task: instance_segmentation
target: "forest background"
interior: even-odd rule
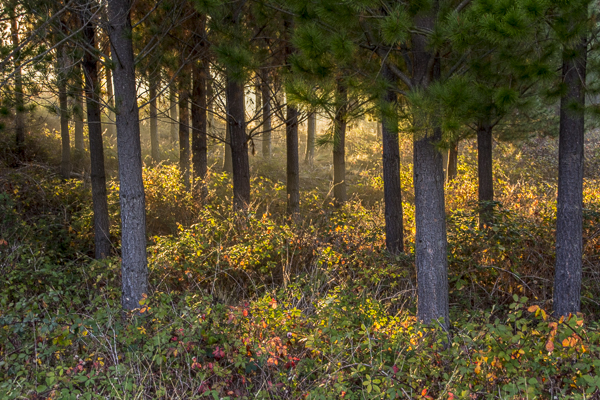
[[[349,1],[203,0],[132,1],[128,0],[6,0],[1,4],[0,87],[0,211],[0,397],[9,399],[146,398],[282,398],[297,399],[428,398],[451,399],[600,398],[600,151],[596,4],[586,1],[502,0]]]

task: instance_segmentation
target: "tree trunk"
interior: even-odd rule
[[[286,152],[287,166],[286,170],[287,174],[287,180],[286,184],[287,190],[287,210],[288,214],[294,216],[299,213],[299,205],[300,201],[299,190],[299,166],[298,143],[298,110],[291,105],[287,105],[286,128]]]
[[[157,82],[155,77],[150,77],[149,88],[149,94],[150,100],[149,104],[150,112],[150,128],[151,150],[151,157],[154,163],[158,164],[160,161],[159,136],[158,135],[158,125],[157,94]]]
[[[21,60],[21,54],[18,50],[14,53],[13,60],[15,70],[14,75],[15,108],[15,138],[17,154],[19,158],[23,157],[25,146],[25,105],[22,79]],[[16,48],[19,44],[19,37],[17,17],[14,14],[14,10],[11,10],[11,33],[12,45]]]
[[[234,209],[239,210],[245,210],[249,206],[250,200],[250,179],[248,153],[248,146],[245,129],[244,90],[244,85],[228,76],[226,78],[226,97],[228,112],[228,121],[230,136],[232,165],[233,169],[233,199]]]
[[[204,198],[205,192],[204,181],[206,177],[207,169],[207,118],[206,69],[204,65],[207,61],[196,61],[193,65],[193,79],[192,102],[192,157],[194,177],[194,193]]]
[[[448,182],[452,181],[457,178],[458,168],[458,147],[460,141],[456,140],[451,143],[448,153],[447,174],[447,180]]]
[[[181,77],[179,95],[179,140],[180,158],[179,162],[181,175],[186,191],[190,191],[191,188],[190,183],[190,149],[189,126],[189,100],[188,81],[185,77]]]
[[[444,318],[443,326],[448,327],[449,318],[448,303],[447,250],[444,189],[442,156],[436,147],[436,142],[441,139],[441,132],[440,128],[434,128],[434,133],[414,141],[414,172],[416,233],[415,244],[418,286],[418,316],[421,321],[428,323]]]
[[[488,228],[493,222],[493,206],[491,203],[494,199],[493,170],[492,145],[492,127],[488,122],[478,124],[477,130],[478,160],[478,177],[479,225],[480,229]]]
[[[58,62],[59,63],[57,75],[59,94],[60,121],[61,137],[61,175],[63,179],[70,179],[71,165],[70,137],[69,130],[67,88],[67,59],[66,48],[63,44],[59,49],[60,54]]]
[[[75,87],[74,100],[75,103],[73,111],[74,117],[74,137],[76,153],[82,154],[84,151],[84,114],[82,82],[81,69],[80,64],[78,63],[74,65],[75,75],[74,83]]]
[[[177,143],[178,139],[178,120],[177,99],[177,95],[176,84],[172,83],[170,87],[169,94],[169,101],[170,105],[169,109],[170,125],[171,140],[172,144]]]
[[[556,257],[554,287],[554,311],[557,316],[566,316],[580,311],[580,296],[582,273],[582,226],[583,188],[584,134],[585,130],[584,123],[585,87],[587,56],[587,42],[584,38],[575,49],[578,55],[574,58],[563,55],[562,77],[567,90],[561,97],[560,125],[559,130],[559,164],[556,237]]]
[[[261,87],[262,95],[262,151],[263,157],[268,158],[272,157],[272,129],[271,104],[272,106],[270,88],[270,72],[267,68],[261,70],[262,78],[262,83]]]
[[[122,229],[122,305],[127,311],[140,307],[140,302],[147,293],[148,270],[147,266],[146,243],[145,197],[142,174],[142,165],[139,120],[132,39],[132,30],[130,16],[131,0],[108,0],[111,43],[113,47],[115,69],[114,76],[117,98],[118,112],[116,116],[117,140],[119,164],[121,217]]]
[[[393,254],[403,252],[403,215],[400,176],[400,162],[398,128],[398,118],[396,114],[395,104],[397,100],[397,96],[393,89],[389,88],[386,92],[383,99],[382,120],[383,158],[383,170],[385,217],[386,245],[387,250]],[[393,76],[388,66],[384,63],[382,67],[382,75],[390,85],[394,82]]]
[[[308,114],[307,129],[307,140],[305,158],[305,163],[312,166],[314,161],[315,136],[316,136],[316,112],[312,112]]]
[[[113,81],[111,68],[105,65],[105,75],[107,91],[107,103],[108,105],[106,114],[108,121],[107,128],[107,132],[110,137],[115,137],[117,133],[116,131],[115,118],[115,114],[113,110],[114,106],[114,98]],[[110,55],[110,46],[107,46],[107,54]]]
[[[207,130],[210,131],[214,128],[214,94],[211,75],[210,70],[210,65],[208,59],[204,64],[204,70],[206,82],[207,112]]]
[[[338,81],[336,95],[336,110],[334,122],[333,149],[333,164],[334,176],[333,183],[334,201],[337,207],[347,201],[346,191],[345,172],[345,143],[346,125],[347,89],[341,81]]]
[[[449,326],[447,239],[445,217],[444,177],[441,153],[437,150],[436,145],[441,138],[441,127],[435,126],[431,128],[427,126],[427,116],[420,115],[421,110],[415,110],[413,117],[415,131],[414,156],[415,223],[416,227],[415,244],[415,252],[418,286],[418,319],[426,324],[435,323],[439,324],[446,330]],[[415,90],[425,89],[440,77],[440,58],[430,52],[427,36],[422,33],[413,33],[411,39],[411,52],[413,56],[413,69],[412,84]],[[433,31],[436,15],[432,14],[415,17],[415,26],[423,31]],[[433,7],[437,9],[437,1]]]
[[[233,173],[232,152],[231,147],[231,128],[227,118],[226,127],[226,131],[224,147],[223,170],[225,172],[231,176]]]
[[[86,51],[83,60],[83,67],[85,78],[85,87],[90,153],[90,160],[93,208],[94,212],[94,225],[96,250],[95,255],[98,260],[109,256],[111,247],[110,238],[105,171],[100,104],[100,90],[98,69],[96,56],[90,51]],[[91,11],[86,9],[81,17],[84,22],[83,35],[88,48],[95,49],[95,40],[96,30],[91,19]]]

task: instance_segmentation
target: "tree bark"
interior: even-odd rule
[[[582,274],[582,226],[584,139],[585,128],[584,123],[585,87],[587,56],[587,41],[582,38],[576,48],[577,56],[573,58],[563,55],[562,77],[567,90],[561,97],[559,134],[559,165],[556,236],[556,257],[554,287],[554,311],[557,316],[566,316],[580,311],[580,297]]]
[[[176,84],[172,83],[169,90],[169,108],[170,126],[171,140],[172,144],[177,143],[178,139],[178,121],[177,98],[177,93]]]
[[[345,169],[345,145],[346,123],[347,97],[347,89],[341,81],[338,81],[336,91],[336,111],[334,121],[333,150],[333,162],[334,178],[333,183],[334,201],[337,207],[346,202],[347,198],[346,194]]]
[[[140,307],[140,302],[147,293],[148,270],[147,266],[146,243],[145,197],[142,174],[142,165],[139,120],[132,39],[132,31],[130,15],[131,0],[108,0],[111,43],[113,47],[115,69],[114,80],[117,95],[116,104],[118,105],[116,119],[119,166],[122,237],[122,305],[127,311]]]
[[[179,138],[180,160],[179,159],[181,177],[185,187],[186,191],[190,191],[190,148],[189,125],[189,90],[188,92],[189,82],[186,76],[182,75],[179,83],[180,87],[178,96],[179,100],[178,109],[179,107]]]
[[[392,254],[403,252],[403,215],[400,176],[400,162],[398,128],[398,119],[396,114],[395,105],[397,99],[397,95],[391,87],[386,90],[383,100],[384,106],[382,112],[383,165],[384,196],[385,216],[386,248]],[[394,82],[393,75],[388,66],[384,63],[382,67],[382,76],[390,85]]]
[[[287,180],[286,184],[287,190],[287,212],[289,215],[296,216],[299,212],[299,205],[300,201],[299,190],[299,166],[298,143],[298,110],[294,107],[290,105],[287,105],[286,128],[286,152],[287,166],[286,170],[287,174]]]
[[[115,114],[113,110],[114,108],[114,98],[113,81],[111,68],[107,64],[104,69],[105,69],[105,75],[107,91],[107,103],[108,105],[106,113],[108,121],[107,128],[107,132],[110,137],[115,137],[116,135]],[[107,46],[106,52],[110,56],[110,46]]]
[[[436,322],[446,329],[449,327],[449,316],[447,262],[447,241],[445,217],[444,178],[442,156],[435,146],[441,138],[441,128],[434,123],[433,129],[427,125],[427,119],[420,116],[421,110],[415,110],[413,117],[415,130],[414,155],[415,223],[416,227],[415,244],[415,252],[418,286],[418,319],[427,324]],[[412,84],[415,90],[425,89],[440,77],[440,58],[430,52],[427,36],[421,33],[413,33],[411,39],[413,62]],[[415,17],[415,26],[424,31],[432,31],[435,24],[435,13],[427,15]]]
[[[192,157],[194,177],[194,193],[202,197],[206,194],[205,191],[204,181],[207,173],[207,115],[206,71],[205,65],[207,61],[196,61],[193,65],[193,77],[192,106],[191,110],[192,116]]]
[[[157,92],[157,82],[155,77],[150,77],[149,82],[149,95],[150,99],[149,103],[150,125],[151,153],[151,157],[154,163],[158,164],[160,161],[160,151],[159,147],[158,126]]]
[[[458,147],[459,141],[457,140],[451,143],[448,153],[447,174],[447,180],[448,182],[452,181],[457,178],[458,170]]]
[[[74,117],[74,142],[76,153],[82,154],[84,151],[84,112],[82,87],[83,85],[81,73],[81,67],[78,62],[74,67],[75,73],[74,86],[75,84],[74,101],[75,103],[73,111]]]
[[[479,228],[483,229],[490,226],[493,222],[493,206],[491,203],[494,199],[493,169],[492,140],[492,127],[490,123],[486,122],[478,123],[477,132],[478,158],[478,189],[479,211]]]
[[[15,70],[14,77],[15,107],[15,139],[17,154],[18,158],[22,158],[24,154],[25,144],[25,107],[23,87],[21,63],[21,54],[18,50],[14,53],[13,60]],[[12,9],[11,12],[11,32],[12,45],[16,48],[19,44],[19,29],[17,18]]]
[[[233,199],[234,209],[239,210],[245,210],[249,206],[250,200],[250,179],[248,153],[248,145],[245,128],[244,91],[244,85],[228,76],[226,78],[226,97],[228,112],[228,123],[230,135],[232,165],[233,169]]]
[[[83,66],[85,78],[85,87],[90,154],[90,169],[94,218],[95,244],[96,248],[95,255],[98,260],[109,256],[111,247],[110,238],[104,158],[100,104],[100,90],[97,57],[89,50],[84,53]],[[86,9],[81,17],[84,22],[83,35],[88,49],[95,49],[95,41],[96,29],[91,19],[91,11]]]
[[[265,68],[261,70],[262,80],[261,90],[262,94],[262,151],[263,157],[268,158],[272,157],[272,126],[271,105],[272,105],[270,89],[270,73],[268,69]]]
[[[232,153],[231,146],[231,128],[228,121],[226,123],[226,130],[224,147],[223,166],[223,171],[228,173],[230,175],[234,174],[233,173]]]
[[[312,112],[308,114],[307,129],[307,140],[305,158],[305,163],[312,166],[314,161],[314,154],[316,131],[316,112]]]
[[[59,63],[57,74],[58,87],[59,91],[59,108],[61,136],[61,175],[63,179],[69,179],[71,171],[71,156],[69,127],[68,123],[69,119],[67,92],[67,60],[66,48],[65,46],[61,46],[58,51],[60,52],[58,63]]]

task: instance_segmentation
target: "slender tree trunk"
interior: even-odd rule
[[[226,124],[226,131],[224,147],[223,171],[228,173],[231,176],[233,173],[232,151],[231,148],[231,128],[228,121]]]
[[[75,88],[74,98],[75,104],[73,112],[74,116],[74,137],[76,153],[82,154],[84,151],[84,112],[82,86],[83,86],[81,68],[79,62],[74,66],[75,74],[74,82]]]
[[[140,302],[147,293],[148,270],[147,266],[146,243],[145,197],[142,174],[142,166],[139,119],[132,39],[132,30],[130,16],[131,0],[108,0],[109,10],[110,35],[113,48],[115,69],[114,76],[117,98],[118,112],[116,118],[118,154],[119,160],[120,194],[122,233],[122,305],[127,311],[140,307]]]
[[[203,181],[205,180],[207,172],[207,110],[206,75],[206,69],[204,65],[207,61],[196,61],[193,65],[193,80],[192,103],[192,156],[195,187],[194,193],[204,198],[205,193],[205,187]]]
[[[415,130],[414,155],[415,223],[416,227],[415,244],[415,254],[417,271],[418,319],[427,324],[435,322],[447,329],[449,325],[447,239],[445,218],[444,177],[441,153],[436,149],[436,144],[441,138],[440,126],[428,127],[426,120],[419,113],[417,109],[413,117]],[[412,84],[415,89],[426,88],[440,77],[440,58],[430,52],[427,36],[422,33],[413,33],[411,39],[411,50],[413,57],[413,69]],[[415,26],[423,31],[432,31],[435,24],[435,13],[427,15],[415,17]],[[433,10],[437,8],[436,1]]]
[[[113,82],[112,71],[109,66],[104,66],[107,91],[107,103],[108,105],[106,113],[108,121],[107,128],[107,132],[110,137],[115,137],[117,133],[116,130],[115,120],[116,122],[115,114],[113,110],[114,106],[114,97]],[[108,55],[110,54],[110,47],[108,45],[106,50]]]
[[[386,246],[387,250],[393,254],[403,252],[403,215],[400,176],[400,162],[398,128],[398,119],[396,114],[395,105],[397,98],[396,94],[393,89],[389,88],[386,92],[383,99],[384,105],[382,115],[383,162],[384,197],[385,209],[385,214]],[[386,64],[384,63],[382,70],[382,75],[388,82],[391,85],[394,80],[393,75]]]
[[[556,315],[565,316],[580,311],[580,297],[582,274],[582,225],[583,189],[584,134],[585,130],[584,123],[585,87],[587,56],[587,43],[586,39],[582,39],[574,50],[578,53],[576,57],[563,55],[562,77],[567,90],[561,97],[560,123],[559,132],[559,164],[556,241],[556,257],[554,287],[554,311]]]
[[[84,53],[83,66],[85,81],[85,89],[87,108],[87,115],[90,151],[92,195],[94,215],[94,228],[95,232],[96,258],[101,259],[108,257],[111,249],[108,212],[106,184],[100,106],[100,89],[97,59],[89,50]],[[92,12],[85,10],[82,18],[84,22],[83,35],[88,48],[95,49],[95,40],[96,30],[89,16]]]
[[[234,209],[241,210],[245,210],[249,206],[250,200],[250,179],[248,153],[248,146],[245,129],[244,92],[244,85],[227,76],[226,79],[226,97],[228,112],[228,122],[230,134],[231,151],[233,171],[233,192]]]
[[[457,178],[458,170],[458,147],[460,141],[456,140],[451,143],[448,153],[447,172],[447,180],[448,182],[452,181]]]
[[[180,82],[179,99],[179,127],[180,169],[183,182],[187,191],[191,190],[190,181],[190,149],[189,126],[189,100],[188,81],[186,77],[182,77]]]
[[[293,216],[299,214],[299,205],[300,201],[299,190],[299,166],[298,143],[298,110],[292,106],[287,105],[286,128],[286,152],[287,166],[286,170],[287,174],[287,180],[286,184],[287,190],[287,210],[288,214]]]
[[[204,71],[206,79],[207,115],[207,123],[208,127],[207,128],[210,132],[214,127],[214,93],[212,83],[212,79],[210,71],[210,65],[207,59],[204,65]]]
[[[312,166],[314,161],[314,154],[316,131],[316,113],[312,112],[308,114],[307,129],[307,140],[305,158],[305,163]]]
[[[333,187],[335,205],[339,206],[347,201],[345,175],[345,141],[346,127],[347,89],[341,81],[338,80],[336,96],[336,106],[337,108],[334,121],[333,152],[333,166],[334,174]]]
[[[69,179],[71,170],[71,159],[69,125],[67,90],[67,61],[66,46],[61,46],[59,49],[60,54],[58,62],[59,64],[57,75],[59,94],[60,122],[61,132],[61,175],[63,179]]]
[[[150,77],[149,88],[149,94],[150,100],[149,104],[150,112],[150,128],[151,150],[151,156],[154,163],[159,163],[160,161],[159,136],[158,138],[158,120],[157,97],[157,82],[155,77]]]
[[[263,157],[268,158],[272,157],[272,124],[271,107],[272,105],[270,89],[270,72],[267,68],[261,70],[262,80],[261,90],[262,92],[262,132],[262,151]]]
[[[176,84],[172,83],[170,87],[169,96],[169,101],[170,105],[169,109],[170,125],[171,140],[172,144],[177,143],[178,139],[178,120],[177,99],[177,95]]]
[[[288,103],[286,106],[286,170],[287,178],[286,182],[287,196],[287,213],[295,218],[299,213],[299,205],[300,201],[299,188],[299,157],[298,134],[298,110]],[[288,16],[284,19],[285,35],[287,39],[285,49],[286,62],[289,64],[289,59],[295,51],[291,44],[290,37],[293,26],[292,18]],[[288,70],[291,74],[291,67],[288,67]]]
[[[13,56],[13,60],[15,70],[14,77],[15,107],[15,128],[16,148],[18,157],[23,157],[25,146],[25,105],[22,79],[21,60],[21,55],[20,51],[16,51]],[[16,48],[19,44],[19,37],[17,17],[14,14],[14,9],[11,12],[11,33],[12,45]]]
[[[493,205],[489,203],[494,200],[493,170],[492,143],[492,127],[489,123],[485,122],[479,124],[477,130],[478,158],[478,171],[479,217],[479,225],[480,229],[490,226],[493,222]]]

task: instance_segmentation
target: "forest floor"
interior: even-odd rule
[[[494,143],[496,203],[494,227],[484,231],[478,229],[476,147],[472,140],[461,141],[458,178],[446,186],[451,331],[421,325],[416,320],[416,276],[414,264],[414,212],[410,140],[403,137],[401,178],[404,204],[405,253],[396,257],[385,252],[380,142],[370,124],[361,124],[349,133],[346,165],[349,201],[339,209],[332,204],[330,147],[318,148],[313,166],[301,165],[301,218],[291,221],[285,215],[285,162],[283,144],[276,142],[273,159],[251,158],[253,204],[245,215],[235,214],[231,208],[231,180],[220,169],[221,147],[212,147],[207,199],[200,203],[183,189],[174,160],[178,150],[165,146],[161,165],[145,167],[150,291],[137,316],[123,314],[120,307],[119,210],[114,143],[107,139],[107,170],[114,256],[104,261],[94,261],[90,183],[80,179],[61,181],[58,172],[59,138],[50,131],[27,137],[27,162],[16,168],[11,166],[9,150],[4,150],[0,175],[0,315],[0,398],[5,399],[237,399],[333,399],[394,398],[417,399],[467,399],[600,398],[600,134],[592,131],[587,138],[584,195],[584,261],[581,315],[559,320],[551,316],[557,179],[557,139],[538,137],[516,143]],[[76,165],[83,166],[84,155],[76,155]],[[4,149],[12,138],[3,134]]]

